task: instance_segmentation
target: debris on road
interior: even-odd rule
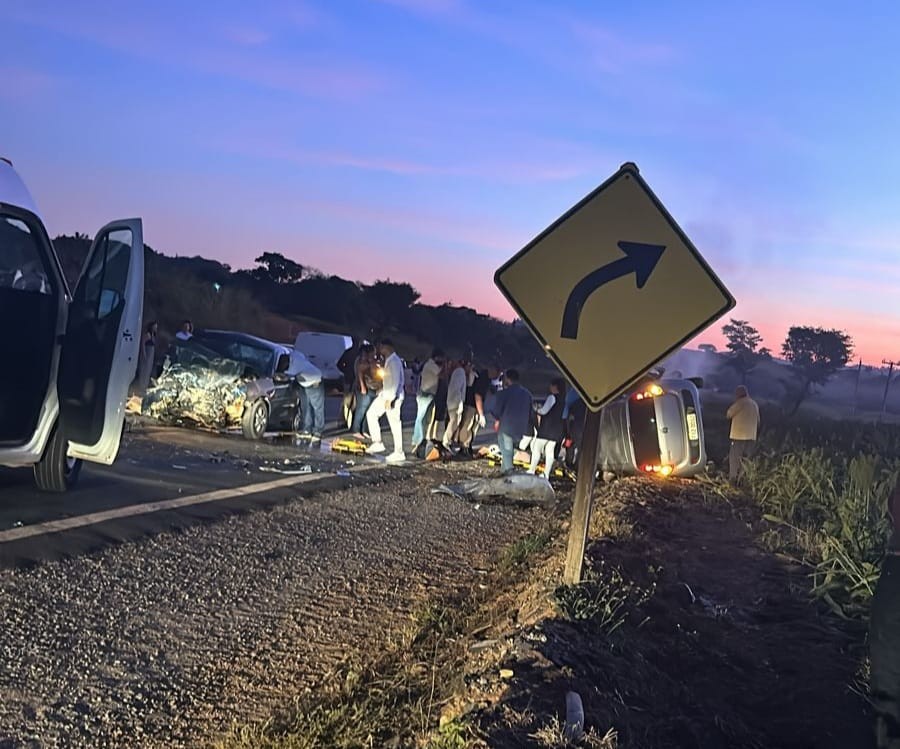
[[[482,503],[487,499],[505,500],[518,504],[545,506],[554,503],[556,496],[554,490],[549,481],[543,477],[529,474],[514,474],[509,476],[490,478],[470,479],[455,485],[441,485],[432,490],[432,494],[448,494],[455,497],[468,500],[477,499]]]
[[[578,693],[574,691],[569,691],[566,695],[566,712],[565,737],[570,742],[577,743],[583,740],[585,734],[584,730],[585,718],[582,699]]]
[[[260,466],[260,472],[274,473],[288,475],[305,475],[314,473],[312,467],[308,465],[304,465],[297,468],[281,468],[273,466],[265,466]]]
[[[267,461],[264,465],[259,466],[259,470],[263,472],[274,473],[289,475],[304,475],[314,473],[314,468],[305,459],[299,458],[284,458],[283,460],[277,461]]]

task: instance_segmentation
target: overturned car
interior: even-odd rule
[[[299,431],[302,416],[299,385],[296,378],[288,375],[291,359],[291,348],[239,332],[209,330],[197,332],[190,340],[176,340],[165,361],[160,375],[143,400],[142,413],[166,424],[196,426],[219,430],[240,428],[245,438],[258,441],[268,430]]]
[[[664,477],[693,477],[705,472],[707,467],[707,457],[699,391],[700,379],[662,378],[660,370],[657,377],[648,377],[634,390],[605,406],[601,415],[601,431],[599,453],[599,465],[604,474],[621,475],[649,474]]]

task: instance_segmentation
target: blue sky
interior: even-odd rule
[[[307,0],[299,2],[63,2],[0,0],[5,32],[0,52],[0,152],[12,158],[34,193],[52,233],[93,232],[109,218],[143,215],[147,242],[169,254],[201,254],[245,267],[263,250],[278,251],[320,269],[365,281],[387,277],[412,281],[428,302],[452,301],[506,317],[512,314],[490,282],[495,268],[622,164],[631,159],[739,300],[737,315],[756,323],[776,350],[791,323],[846,328],[866,361],[900,355],[900,266],[894,261],[900,245],[900,98],[899,5],[869,2],[863,12],[845,3],[627,3],[446,0]]]

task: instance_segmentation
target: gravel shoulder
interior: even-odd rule
[[[471,504],[429,492],[437,483],[481,469],[468,464],[443,468],[388,470],[380,482],[336,491],[107,549],[94,554],[40,564],[32,568],[0,571],[0,599],[5,623],[0,631],[0,746],[178,747],[204,745],[237,722],[263,719],[288,705],[294,696],[313,689],[327,670],[355,652],[373,652],[390,640],[421,602],[455,588],[475,585],[498,551],[543,521],[543,511]]]

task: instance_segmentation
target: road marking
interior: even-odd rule
[[[175,509],[238,497],[246,496],[338,476],[335,472],[286,477],[282,479],[213,491],[174,499],[132,505],[99,512],[0,531],[0,544],[17,541],[36,536],[56,533],[97,524],[108,521]],[[385,466],[379,464],[353,467],[346,469],[349,473],[360,473]]]

